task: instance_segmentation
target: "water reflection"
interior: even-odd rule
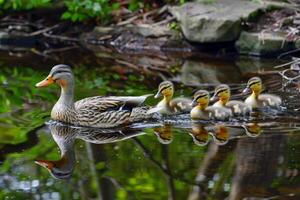
[[[76,161],[74,149],[74,143],[77,138],[91,143],[98,144],[102,144],[116,142],[123,140],[143,134],[144,134],[141,129],[132,129],[128,128],[116,129],[102,129],[90,128],[72,127],[54,122],[49,122],[53,124],[48,124],[53,139],[58,146],[60,150],[61,154],[59,160],[48,160],[36,159],[35,163],[47,169],[51,175],[55,178],[60,179],[67,179],[71,177]]]
[[[126,127],[122,128],[108,129],[73,127],[51,121],[48,125],[50,131],[53,139],[59,148],[60,150],[60,158],[57,160],[52,160],[36,159],[35,163],[47,169],[54,178],[61,179],[67,179],[71,177],[76,163],[75,148],[74,144],[76,139],[79,139],[89,143],[98,144],[103,144],[117,142],[145,134],[144,129]],[[186,128],[189,130],[189,134],[192,138],[195,145],[200,146],[204,146],[208,144],[210,140],[217,145],[226,145],[228,141],[242,135],[247,135],[251,137],[257,137],[261,132],[261,127],[256,123],[251,123],[240,126],[230,127],[224,124],[209,125],[200,123],[192,123],[190,128]],[[170,144],[173,140],[173,134],[172,132],[173,128],[171,124],[165,124],[152,129],[157,138],[157,141],[162,144]],[[234,133],[238,131],[238,134]],[[231,130],[233,133],[230,133]]]

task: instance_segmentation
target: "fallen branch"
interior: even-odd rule
[[[54,35],[50,34],[46,32],[45,32],[42,34],[46,37],[47,37],[60,40],[65,41],[79,42],[79,39],[71,38],[66,36]]]

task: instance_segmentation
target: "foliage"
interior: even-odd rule
[[[62,18],[65,19],[69,19],[72,21],[82,21],[91,18],[99,18],[103,21],[107,20],[110,13],[112,11],[118,8],[119,4],[118,3],[114,3],[110,4],[108,0],[83,0],[85,1],[77,0],[66,0],[65,2],[66,8],[67,6],[67,11],[63,13]]]
[[[120,1],[100,0],[63,0],[62,3],[66,7],[66,11],[61,15],[62,19],[70,20],[74,22],[79,21],[84,21],[90,19],[95,19],[98,21],[105,22],[109,21],[112,12],[120,8]],[[11,9],[14,10],[28,10],[43,7],[54,7],[57,2],[52,0],[9,0],[11,1],[0,0],[0,11],[3,11]],[[145,1],[134,0],[130,0],[127,4],[121,6],[124,7],[133,12],[138,9],[145,9],[145,8],[149,9],[151,6],[151,1],[143,0]],[[164,3],[169,3],[182,4],[186,2],[186,0],[178,0],[172,1],[165,0]]]
[[[0,0],[0,10],[3,9],[3,10],[10,9],[10,8],[14,10],[27,10],[35,8],[50,6],[51,0],[10,0],[8,1],[4,0]]]

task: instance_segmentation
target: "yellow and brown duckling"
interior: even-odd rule
[[[158,98],[162,96],[163,96],[163,98],[156,106],[156,107],[150,110],[149,113],[158,112],[161,114],[166,115],[167,115],[190,112],[191,108],[191,99],[178,97],[173,99],[174,91],[174,86],[172,82],[168,81],[165,81],[159,84],[159,85],[157,94],[153,97]]]
[[[242,115],[244,116],[251,113],[252,109],[251,106],[248,105],[241,101],[234,100],[230,100],[231,93],[230,88],[229,86],[225,84],[221,84],[215,88],[215,91],[213,97],[210,99],[213,101],[217,99],[219,100],[213,104],[213,107],[220,107],[232,109],[231,110],[234,115]]]
[[[207,90],[199,90],[194,94],[194,98],[192,104],[194,106],[190,113],[191,118],[195,120],[207,120],[212,119],[225,120],[229,119],[232,115],[232,114],[231,110],[223,107],[216,107],[208,106],[210,100],[210,96]]]
[[[282,103],[282,101],[280,97],[272,94],[261,94],[262,88],[262,82],[260,78],[258,77],[254,77],[248,80],[247,86],[243,92],[244,93],[250,90],[252,92],[250,96],[245,99],[245,103],[253,108],[272,107],[279,107]]]
[[[146,109],[140,109],[140,106],[149,95],[133,97],[106,97],[96,96],[87,98],[74,102],[74,77],[70,67],[64,64],[60,64],[53,67],[47,77],[42,81],[36,84],[36,87],[44,87],[54,83],[61,87],[61,92],[60,97],[52,109],[51,114],[51,118],[57,121],[75,125],[90,127],[100,127],[102,128],[113,127],[137,121],[143,120],[144,118],[149,116]]]

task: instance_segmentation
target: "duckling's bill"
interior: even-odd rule
[[[246,87],[242,92],[244,94],[248,93],[250,91],[250,87]]]
[[[155,94],[154,98],[156,99],[162,96],[160,91],[159,91]]]

